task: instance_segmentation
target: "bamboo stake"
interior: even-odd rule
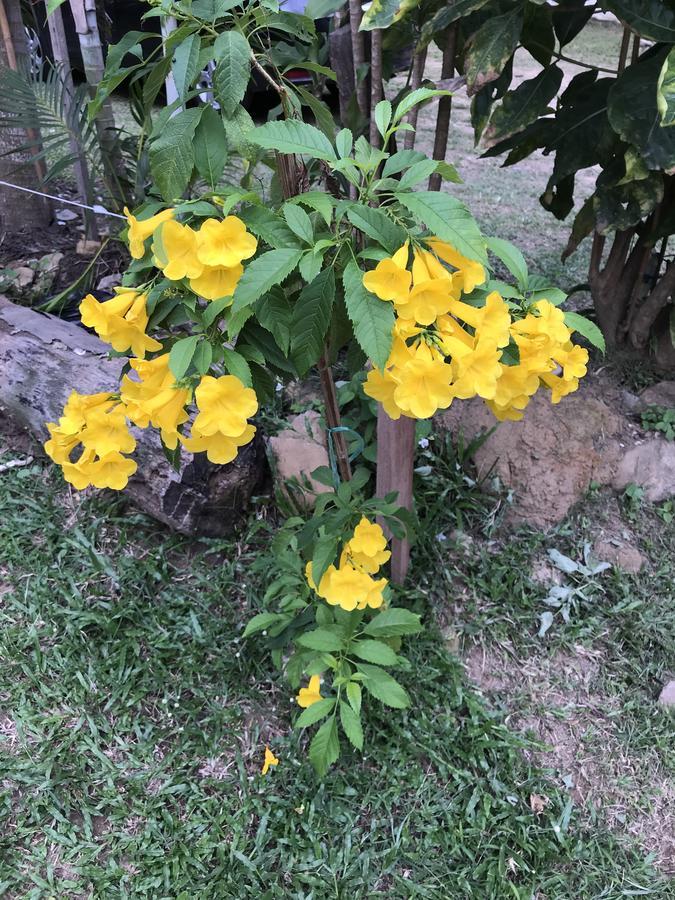
[[[382,30],[376,29],[371,32],[371,88],[370,111],[370,142],[373,147],[379,148],[381,140],[375,120],[374,113],[376,105],[382,98]]]

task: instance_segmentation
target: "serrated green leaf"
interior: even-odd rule
[[[318,628],[312,631],[306,632],[295,639],[297,644],[308,649],[329,652],[338,651],[342,649],[344,645],[342,638],[336,633],[326,628]]]
[[[284,292],[278,289],[273,289],[258,300],[256,307],[256,316],[262,326],[271,332],[280,348],[287,355],[290,348],[291,322],[293,311],[293,306]]]
[[[396,108],[393,119],[394,122],[399,122],[413,107],[426,102],[434,97],[447,96],[451,94],[451,91],[427,88],[417,88],[405,96],[399,103]]]
[[[564,316],[564,320],[567,327],[580,334],[588,340],[591,344],[599,349],[604,353],[606,349],[604,337],[597,325],[578,313],[572,312],[565,312]]]
[[[336,702],[335,698],[325,698],[318,701],[305,708],[294,723],[294,728],[304,728],[314,724],[327,716],[333,709]]]
[[[297,120],[285,120],[267,123],[252,130],[247,137],[250,142],[266,149],[271,149],[286,154],[303,154],[330,162],[336,162],[337,158],[334,150],[325,134],[315,127]]]
[[[333,210],[333,202],[331,197],[324,193],[317,191],[309,191],[292,198],[287,202],[291,203],[300,204],[314,210],[320,214],[324,220],[327,226],[330,226]]]
[[[362,750],[364,741],[363,731],[359,715],[344,701],[340,701],[340,718],[343,730],[350,743],[358,750]]]
[[[172,72],[176,89],[180,98],[184,99],[197,76],[199,69],[199,57],[201,42],[200,34],[192,34],[179,44],[175,49],[172,62]]]
[[[362,700],[362,694],[361,687],[357,682],[351,681],[346,685],[346,692],[348,700],[354,712],[358,715],[360,715]]]
[[[227,347],[222,348],[224,366],[230,374],[235,376],[247,387],[252,387],[252,380],[251,371],[247,361],[241,354],[232,349]]]
[[[165,200],[172,201],[181,197],[187,187],[194,168],[194,155],[193,138],[202,113],[202,108],[184,110],[170,119],[160,136],[150,144],[149,155],[150,170],[156,185]]]
[[[264,612],[256,615],[248,622],[243,633],[244,638],[268,629],[269,628],[285,617],[277,613]]]
[[[349,129],[343,128],[337,134],[335,142],[339,157],[342,159],[350,156],[353,148],[353,134]]]
[[[391,122],[393,113],[390,101],[386,100],[382,100],[376,105],[374,114],[375,120],[379,133],[384,137]]]
[[[422,630],[419,615],[398,607],[388,609],[376,614],[373,618],[364,628],[364,632],[371,637],[380,638],[385,638],[418,633]]]
[[[234,152],[245,158],[250,158],[252,151],[248,138],[254,127],[254,122],[247,110],[240,104],[235,109],[231,116],[226,116],[223,110],[223,122],[227,137],[228,146]]]
[[[323,535],[317,539],[314,548],[312,562],[312,577],[315,584],[319,585],[322,577],[328,566],[334,563],[337,552],[338,539],[336,535]]]
[[[298,249],[287,248],[268,251],[247,264],[243,274],[238,283],[233,296],[233,313],[236,313],[251,305],[274,286],[283,282],[298,264],[302,255],[302,251]]]
[[[222,119],[213,107],[205,106],[194,136],[194,154],[197,171],[211,189],[215,190],[224,169],[228,154],[226,135]]]
[[[197,346],[192,361],[193,366],[196,372],[201,375],[207,374],[211,365],[213,357],[213,349],[210,343],[206,340],[201,340]]]
[[[450,244],[463,256],[487,264],[486,242],[477,224],[464,204],[455,198],[441,192],[427,191],[396,195],[397,200],[430,229],[434,235]]]
[[[364,640],[353,642],[350,648],[351,652],[361,660],[379,665],[392,666],[397,664],[397,655],[388,645],[376,640]]]
[[[340,751],[336,719],[332,716],[318,730],[311,742],[309,750],[309,759],[318,776],[323,776],[331,765],[338,759]]]
[[[372,239],[378,242],[387,251],[392,254],[402,246],[407,236],[405,230],[382,211],[373,207],[355,203],[347,208],[347,217],[353,225]]]
[[[294,306],[291,324],[291,354],[300,375],[304,375],[319,359],[323,352],[325,336],[330,323],[335,293],[335,281],[332,267],[321,271],[312,282],[303,288]]]
[[[192,335],[176,342],[170,350],[169,359],[169,368],[176,379],[179,380],[185,375],[191,363],[196,350],[197,344],[200,339],[201,335]]]
[[[517,48],[523,25],[523,7],[519,5],[501,15],[490,16],[472,36],[465,50],[464,67],[467,84],[467,92],[471,96],[499,77],[507,63]]]
[[[428,178],[431,174],[437,170],[437,160],[426,159],[418,162],[407,168],[400,180],[399,185],[400,189],[406,189],[414,187],[415,185]]]
[[[250,75],[251,51],[247,40],[239,31],[229,30],[218,35],[214,45],[214,54],[217,62],[213,77],[214,95],[226,117],[231,117],[243,99],[247,88]]]
[[[287,203],[282,207],[282,212],[289,227],[294,234],[307,244],[312,244],[314,235],[311,221],[307,213],[297,204]]]
[[[418,151],[410,149],[399,151],[395,153],[385,161],[382,173],[385,178],[404,170],[418,162],[426,159],[426,155]]]
[[[242,210],[239,215],[246,225],[248,229],[270,246],[275,249],[296,248],[300,249],[301,245],[297,237],[290,229],[286,223],[280,216],[263,206],[252,206]]]
[[[434,171],[440,175],[443,180],[458,184],[462,184],[463,180],[459,174],[455,166],[444,161],[438,162]]]
[[[367,676],[362,686],[374,697],[384,704],[393,708],[402,709],[408,708],[411,704],[410,698],[407,692],[388,672],[376,666],[360,662],[357,667],[359,672]]]
[[[522,253],[519,249],[509,242],[499,238],[491,237],[486,239],[487,247],[506,267],[510,273],[514,276],[521,291],[524,292],[528,289],[528,271],[526,262]]]
[[[354,329],[356,339],[363,351],[381,371],[385,367],[391,351],[395,318],[392,304],[380,300],[373,294],[367,291],[363,285],[363,271],[352,260],[346,267],[343,274],[345,305]]]

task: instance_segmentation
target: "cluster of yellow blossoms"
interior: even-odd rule
[[[148,323],[147,294],[133,288],[119,287],[113,298],[102,303],[89,294],[80,303],[81,320],[119,353],[131,353],[130,374],[124,375],[119,392],[82,395],[72,391],[59,422],[47,424],[51,436],[44,446],[47,453],[63,470],[65,479],[79,490],[90,485],[122,490],[137,467],[136,462],[125,455],[133,452],[137,443],[129,429],[129,422],[142,429],[151,425],[160,430],[164,445],[173,450],[180,444],[190,453],[205,452],[212,463],[223,464],[233,461],[240,447],[251,441],[256,429],[247,421],[259,410],[255,392],[233,375],[202,376],[195,388],[190,380],[178,383],[170,368],[168,352],[146,360],[146,354],[162,350],[164,345],[145,333]],[[231,215],[222,220],[206,219],[198,232],[175,221],[173,208],[141,221],[127,212],[130,253],[136,260],[145,256],[147,240],[154,235],[155,262],[168,279],[188,278],[192,291],[209,300],[231,295],[243,270],[241,261],[255,254],[257,242],[239,219]],[[193,399],[196,409],[189,436],[180,429],[188,420]],[[81,445],[81,453],[76,457],[75,450]]]
[[[386,538],[380,526],[362,517],[350,540],[345,543],[340,558],[339,566],[331,565],[326,569],[317,588],[312,576],[312,562],[307,563],[305,574],[310,587],[323,599],[331,605],[336,605],[347,611],[369,608],[378,609],[384,601],[383,592],[388,583],[386,578],[376,579],[372,577],[390,558]]]
[[[412,251],[412,267],[409,271],[410,248],[407,243],[391,257],[380,261],[376,268],[363,276],[364,287],[380,299],[394,304],[396,316],[392,349],[384,373],[372,368],[363,387],[367,394],[380,402],[390,417],[430,418],[438,409],[448,408],[454,399],[483,398],[498,419],[521,420],[526,405],[542,383],[550,388],[552,403],[578,388],[579,378],[586,374],[588,351],[571,343],[571,330],[565,325],[563,312],[544,299],[536,302],[523,318],[515,317],[506,301],[496,292],[489,293],[482,307],[476,307],[459,299],[487,280],[482,264],[462,257],[451,245],[430,237]],[[503,359],[504,350],[513,341],[519,350],[519,363],[509,366]]]

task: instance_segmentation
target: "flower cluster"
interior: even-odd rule
[[[49,456],[62,467],[65,479],[79,489],[92,485],[122,490],[138,466],[127,455],[137,447],[128,423],[140,428],[157,427],[166,447],[174,451],[179,443],[190,453],[205,452],[211,462],[222,464],[233,461],[240,447],[252,441],[256,428],[247,421],[259,410],[255,392],[233,375],[203,375],[177,381],[170,367],[170,353],[163,353],[147,359],[147,354],[163,351],[163,343],[145,333],[148,323],[147,292],[129,287],[118,287],[113,298],[102,303],[89,294],[80,303],[81,320],[119,353],[131,353],[129,374],[124,374],[118,394],[105,393],[88,396],[72,392],[58,423],[48,423],[50,438],[44,446]],[[127,213],[130,254],[138,260],[146,253],[146,243],[152,236],[155,261],[169,280],[188,278],[191,289],[208,301],[232,294],[243,269],[241,261],[255,254],[257,242],[237,217],[205,220],[198,232],[176,221],[174,209],[165,210],[143,221]],[[184,430],[193,400],[197,410],[188,435]],[[81,444],[82,451],[76,459],[75,452]]]
[[[375,609],[381,607],[384,601],[384,591],[388,583],[386,578],[376,579],[372,577],[390,558],[386,538],[380,526],[362,517],[350,540],[345,543],[340,557],[339,566],[331,565],[326,569],[317,588],[312,575],[312,563],[308,562],[305,573],[308,583],[317,594],[328,603],[348,611],[356,609],[362,610],[368,607]]]
[[[187,277],[191,291],[208,301],[231,296],[243,272],[242,262],[255,254],[258,240],[248,232],[243,222],[237,216],[228,216],[222,220],[210,218],[205,220],[198,231],[172,220],[165,222],[157,231],[152,244],[155,264],[169,280],[181,280]]]
[[[380,261],[374,270],[363,275],[364,286],[381,300],[393,303],[396,316],[391,354],[383,372],[372,368],[364,384],[365,393],[379,401],[392,420],[400,417],[429,418],[439,409],[448,408],[454,399],[483,398],[498,419],[520,419],[528,402],[541,384],[550,387],[552,402],[577,389],[579,380],[586,372],[588,351],[571,343],[571,331],[564,323],[564,313],[544,299],[536,302],[523,318],[518,307],[514,312],[496,290],[488,294],[480,308],[460,299],[487,279],[482,264],[462,257],[452,246],[433,237],[412,250],[412,265],[409,271],[410,248],[408,242],[391,257]],[[519,352],[518,364],[509,364],[504,351],[513,347]]]

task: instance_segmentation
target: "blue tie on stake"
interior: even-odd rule
[[[335,489],[337,489],[341,483],[338,469],[334,441],[334,434],[338,432],[349,433],[357,438],[358,443],[357,449],[350,454],[348,458],[350,463],[354,461],[363,451],[365,446],[363,438],[359,433],[348,427],[344,426],[338,426],[327,429],[328,441],[327,440],[329,458]]]

